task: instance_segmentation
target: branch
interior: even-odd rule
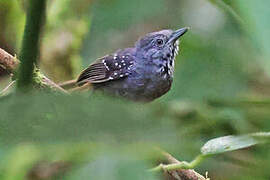
[[[190,163],[186,162],[181,162],[174,158],[173,156],[166,152],[162,151],[161,152],[162,154],[167,160],[170,164],[167,165],[161,164],[158,166],[150,170],[151,171],[153,172],[162,170],[164,171],[167,178],[167,179],[172,180],[207,180],[206,178],[198,173],[194,170],[191,168],[193,168],[197,165],[203,160],[203,156],[198,156],[191,162]]]
[[[63,93],[68,94],[68,92],[55,83],[44,75],[36,68],[36,72],[35,70],[33,74],[34,84],[37,86],[41,88],[47,88],[62,92]],[[4,50],[0,48],[0,66],[7,70],[10,75],[14,74],[17,70],[20,63],[20,61],[15,57],[14,57],[8,53]]]
[[[0,47],[0,66],[6,70],[9,74],[13,74],[16,70],[20,62],[19,61],[16,57],[14,57],[2,49]]]
[[[70,80],[63,82],[59,83],[58,85],[63,88],[68,89],[73,87],[76,86],[76,79],[74,80]]]
[[[177,170],[168,170],[168,175],[170,175],[174,177],[180,177],[180,180],[206,180],[206,178],[192,169],[181,169]],[[170,154],[166,152],[163,152],[163,155],[167,158],[168,162],[173,163],[179,163],[177,164],[182,163],[176,159]]]

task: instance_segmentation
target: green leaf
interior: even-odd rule
[[[236,136],[231,136],[233,135],[221,137],[209,140],[209,141],[204,144],[204,145],[201,149],[202,154],[206,155],[213,154],[217,154],[235,150],[246,148],[257,144],[265,142],[268,138],[269,141],[270,133],[268,132],[265,133],[263,132],[259,133],[255,133],[246,135]]]

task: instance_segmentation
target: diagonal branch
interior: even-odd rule
[[[8,53],[4,50],[0,48],[0,66],[4,68],[10,75],[13,75],[17,70],[20,63],[20,61],[15,57],[14,57]],[[69,93],[58,85],[48,78],[37,69],[36,70],[33,74],[34,78],[34,84],[41,88],[47,88],[61,92],[66,94],[70,94]]]

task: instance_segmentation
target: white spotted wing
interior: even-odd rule
[[[99,83],[106,82],[112,80],[116,80],[128,76],[133,63],[133,59],[131,55],[122,55],[117,54],[113,55],[109,55],[99,59],[94,62],[79,75],[77,82],[78,85],[82,85],[85,83]]]

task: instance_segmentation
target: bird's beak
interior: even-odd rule
[[[180,29],[179,29],[173,32],[168,42],[169,43],[174,42],[187,32],[190,28],[189,27],[185,27]]]

